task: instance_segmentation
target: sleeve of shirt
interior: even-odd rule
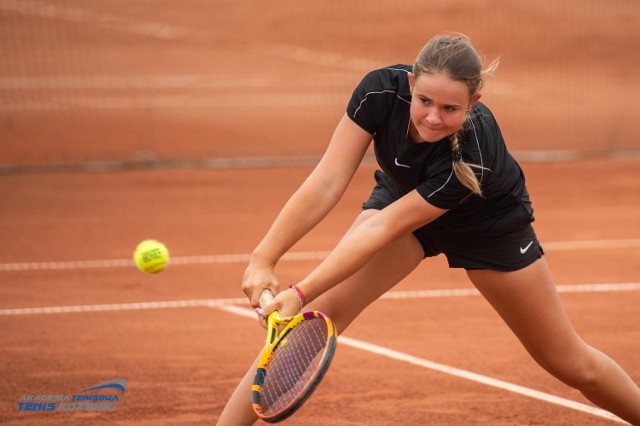
[[[347,107],[347,114],[353,121],[370,134],[374,134],[388,121],[398,90],[386,69],[380,69],[371,72],[366,75],[355,89]]]
[[[461,183],[456,176],[451,165],[447,168],[444,168],[438,173],[421,184],[416,188],[417,192],[426,200],[431,204],[439,208],[449,210],[453,209],[461,203],[473,193]]]

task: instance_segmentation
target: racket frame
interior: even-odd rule
[[[313,392],[324,376],[330,364],[335,352],[337,336],[337,331],[332,321],[324,313],[317,311],[310,311],[298,314],[292,317],[282,318],[275,310],[267,317],[267,335],[264,348],[258,363],[257,369],[252,388],[252,404],[254,411],[259,418],[269,423],[274,423],[284,420],[300,408]],[[298,326],[304,322],[313,319],[325,320],[327,328],[327,340],[322,358],[316,371],[295,399],[284,408],[275,413],[268,415],[263,412],[261,404],[262,398],[262,387],[268,373],[268,366],[273,356],[281,345],[287,345],[287,336]],[[260,299],[260,306],[264,307],[274,298],[269,290],[265,290]]]

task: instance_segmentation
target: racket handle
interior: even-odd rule
[[[274,296],[273,295],[269,289],[264,289],[259,299],[259,304],[261,308],[265,308],[274,298]]]

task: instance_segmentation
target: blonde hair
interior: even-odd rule
[[[413,66],[414,80],[423,74],[446,73],[452,80],[462,82],[468,87],[470,99],[480,91],[484,84],[486,75],[490,75],[498,67],[499,58],[494,59],[484,70],[482,59],[467,37],[461,34],[446,34],[433,37],[420,51]],[[476,195],[482,196],[482,189],[473,169],[486,169],[479,165],[465,162],[462,158],[459,137],[459,133],[465,129],[470,116],[466,115],[462,128],[450,136],[454,172],[459,181]]]

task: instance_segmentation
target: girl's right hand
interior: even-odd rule
[[[251,306],[255,308],[259,308],[259,300],[262,293],[265,289],[269,289],[275,297],[279,292],[279,283],[274,271],[274,265],[257,261],[251,261],[245,271],[242,284],[242,291],[246,294],[250,301]]]

